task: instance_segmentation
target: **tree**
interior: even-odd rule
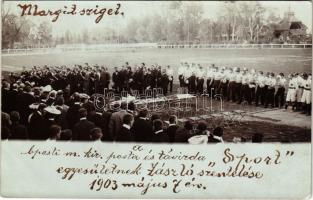
[[[51,44],[52,40],[52,28],[51,24],[47,21],[43,21],[43,23],[42,21],[38,27],[38,37],[41,44],[47,44],[47,45]]]
[[[184,2],[183,12],[184,20],[183,27],[185,35],[185,40],[189,41],[187,42],[193,41],[198,38],[200,22],[201,22],[203,13],[203,7],[201,2]]]

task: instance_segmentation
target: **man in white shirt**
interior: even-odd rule
[[[286,78],[285,78],[283,73],[280,73],[277,77],[277,83],[276,81],[277,91],[275,95],[275,106],[280,108],[283,107],[285,98],[284,97],[285,92]]]
[[[296,90],[296,111],[301,111],[301,107],[302,105],[301,100],[303,92],[303,88],[304,88],[302,84],[303,84],[303,80],[304,80],[302,76],[304,75],[302,75],[296,74],[296,81],[297,85]]]
[[[203,94],[203,89],[204,81],[205,71],[204,71],[202,66],[199,64],[198,63],[198,68],[196,72],[196,75],[197,79],[196,77],[197,87],[197,93],[199,94]]]
[[[235,79],[235,101],[238,101],[239,103],[241,96],[240,91],[241,93],[242,79],[242,73],[241,75],[240,70],[238,67],[235,72],[235,76],[236,74]]]
[[[247,69],[244,69],[242,75],[241,84],[240,97],[238,103],[239,104],[241,104],[242,100],[247,101],[248,101],[250,92],[249,91],[249,74],[247,73]]]
[[[255,101],[256,88],[256,84],[257,76],[254,69],[252,69],[249,74],[248,80],[249,90],[248,103],[250,104],[254,101]]]
[[[228,92],[227,92],[228,94],[227,99],[231,102],[235,101],[235,87],[236,81],[235,83],[236,78],[236,74],[234,73],[232,68],[230,68],[228,75],[229,82],[228,87]]]
[[[184,79],[185,67],[183,63],[181,63],[178,69],[178,77],[180,85],[180,87],[184,87],[185,83],[184,84],[185,80]]]
[[[264,91],[266,90],[264,90],[265,84],[265,78],[263,74],[263,71],[259,71],[256,81],[257,85],[256,95],[255,98],[255,105],[258,106],[260,101],[261,105],[264,105],[265,95]]]
[[[270,103],[272,109],[274,106],[274,102],[275,88],[276,82],[275,75],[274,73],[270,73],[268,78],[266,82],[267,88],[266,99],[265,104],[265,108],[267,108]]]
[[[167,68],[166,72],[169,78],[170,93],[172,93],[173,83],[173,76],[174,72],[172,68],[171,69],[170,65],[168,65]]]
[[[285,108],[286,110],[288,106],[292,106],[293,110],[295,108],[296,92],[296,85],[297,87],[296,79],[293,74],[290,74],[289,77],[288,90],[286,98],[286,103]]]
[[[303,88],[303,92],[302,96],[301,101],[303,104],[303,114],[310,115],[311,115],[311,84],[311,77],[309,78],[307,74],[304,74],[303,77],[303,83],[302,81]]]
[[[207,93],[210,94],[211,92],[211,90],[213,82],[213,72],[214,64],[208,68],[207,71],[206,75],[206,79]]]

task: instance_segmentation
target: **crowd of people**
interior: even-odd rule
[[[212,142],[222,142],[223,128],[219,127],[209,131],[206,122],[201,122],[197,124],[195,129],[191,121],[187,121],[183,127],[178,127],[176,115],[169,116],[169,123],[165,123],[158,114],[149,113],[147,109],[136,109],[134,102],[122,103],[114,107],[108,106],[99,111],[95,106],[93,94],[102,93],[107,89],[116,92],[126,91],[130,93],[135,89],[141,93],[147,89],[162,88],[165,96],[168,92],[173,92],[173,83],[174,71],[169,65],[164,68],[158,65],[153,65],[149,67],[142,63],[133,67],[126,62],[121,68],[114,68],[112,75],[107,68],[102,66],[91,66],[86,62],[84,66],[76,65],[72,68],[64,66],[53,66],[34,67],[29,70],[25,70],[19,75],[11,74],[2,81],[2,139],[62,140],[85,141],[97,140],[106,141],[161,142],[207,143]],[[189,92],[197,95],[206,94],[223,96],[225,100],[240,103],[246,100],[249,104],[278,106],[282,107],[285,101],[296,110],[303,110],[310,114],[311,108],[311,74],[298,74],[290,75],[288,81],[281,72],[277,77],[272,72],[265,75],[261,71],[257,74],[254,69],[249,72],[245,69],[209,66],[207,69],[195,64],[182,63],[178,70],[178,78],[180,87],[187,87]],[[287,87],[287,97],[285,97],[285,87]],[[256,137],[256,142],[261,140]]]
[[[182,63],[178,69],[178,75],[180,87],[188,87],[189,93],[202,94],[204,90],[210,96],[221,95],[224,101],[236,102],[236,103],[240,104],[244,101],[251,105],[269,107],[277,107],[281,108],[291,106],[293,111],[300,111],[307,115],[311,115],[311,89],[312,75],[305,73],[293,73],[285,77],[284,73],[275,74],[271,72],[256,71],[255,69],[251,69],[234,67],[217,67],[214,64],[205,69],[199,64]]]

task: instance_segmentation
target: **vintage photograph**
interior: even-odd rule
[[[198,1],[156,1],[152,2],[76,1],[2,1],[1,98],[1,140],[95,142],[123,143],[204,144],[229,143],[311,143],[312,27],[312,4],[308,1]]]

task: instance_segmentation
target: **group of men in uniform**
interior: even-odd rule
[[[279,108],[291,106],[293,110],[302,111],[308,115],[311,115],[311,83],[312,75],[307,73],[299,74],[298,73],[289,75],[288,80],[285,77],[283,72],[276,75],[274,73],[259,71],[252,69],[233,67],[218,67],[213,64],[206,69],[205,69],[199,64],[191,63],[193,64],[186,63],[181,63],[178,69],[178,77],[180,87],[187,87],[190,93],[199,94],[206,94],[213,97],[221,96],[224,101],[236,102],[240,104],[244,101],[251,105],[253,102],[256,106],[273,107],[279,107]],[[287,91],[287,97],[284,96]]]

